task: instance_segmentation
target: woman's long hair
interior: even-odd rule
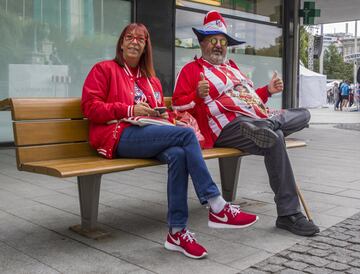
[[[146,40],[143,54],[140,58],[139,63],[140,68],[142,72],[148,77],[152,77],[156,76],[155,71],[153,65],[152,53],[152,49],[150,37],[149,33],[147,29],[143,24],[139,23],[131,23],[125,27],[120,36],[117,43],[116,52],[116,57],[113,59],[122,67],[124,67],[124,63],[123,52],[121,48],[125,35],[131,32],[135,29],[137,31],[141,31],[144,33]]]

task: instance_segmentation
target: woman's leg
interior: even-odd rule
[[[125,129],[122,135],[117,148],[117,157],[147,158],[157,158],[161,161],[168,164],[168,175],[169,225],[171,226],[186,225],[187,215],[187,193],[188,173],[192,177],[195,189],[201,203],[206,203],[209,198],[215,197],[221,195],[216,185],[213,181],[204,161],[201,152],[200,146],[192,129],[167,126],[151,126],[139,127],[133,126]],[[178,211],[180,206],[182,210]]]
[[[177,146],[173,146],[168,148],[160,153],[157,157],[161,162],[168,164],[167,196],[168,198],[168,208],[167,221],[170,228],[176,228],[180,230],[187,226],[188,212],[187,196],[188,184],[188,171],[186,165],[186,159],[185,152],[182,147]]]

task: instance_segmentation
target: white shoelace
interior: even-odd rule
[[[191,231],[186,230],[186,232],[180,236],[185,240],[188,241],[190,241],[191,244],[192,242],[197,240],[195,238],[195,233],[189,232]]]
[[[231,213],[234,217],[238,214],[240,213],[240,207],[239,205],[235,205],[229,204],[229,208],[228,206],[227,211]]]

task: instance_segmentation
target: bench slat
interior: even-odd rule
[[[21,170],[39,173],[59,177],[67,177],[88,175],[102,173],[100,174],[134,169],[136,168],[152,166],[160,164],[159,161],[152,159],[117,159],[109,160],[96,156],[92,156],[88,157],[84,157],[61,159],[47,161],[27,162],[18,167]],[[214,149],[203,150],[203,155],[204,159],[220,158],[242,156],[248,155],[248,154],[232,148],[212,148]],[[304,141],[293,139],[287,139],[287,148],[301,147],[307,145]]]
[[[4,111],[11,110],[11,108],[10,99],[6,98],[8,99],[0,100],[0,111]]]
[[[247,153],[242,151],[234,148],[211,148],[213,149],[208,149],[202,150],[203,158],[205,159],[222,158],[227,157],[231,157],[244,156],[249,154]]]
[[[81,111],[81,102],[80,98],[11,98],[10,101],[12,108],[12,118],[14,121],[23,120],[50,119],[64,119],[68,118],[77,119],[83,118],[83,115]]]
[[[88,120],[49,120],[47,121],[17,122],[14,122],[13,129],[14,127],[14,136],[16,146],[31,145],[51,144],[60,143],[88,141]]]
[[[59,160],[43,161],[37,162],[31,162],[21,165],[20,170],[28,171],[38,173],[45,174],[58,177],[67,177],[87,175],[108,173],[117,171],[121,171],[130,170],[135,168],[146,167],[160,164],[160,162],[156,160],[152,159],[114,159],[110,160],[102,158],[98,156],[93,156],[91,157],[84,157],[74,158]]]
[[[30,162],[47,161],[57,159],[61,159],[78,157],[93,156],[97,155],[96,151],[90,147],[89,142],[83,142],[79,143],[72,143],[51,145],[33,146],[17,147],[16,151],[17,155],[18,165],[19,166],[23,163]]]

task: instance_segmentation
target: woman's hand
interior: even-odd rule
[[[139,102],[141,103],[136,104],[134,108],[134,116],[159,116],[157,111],[156,111],[150,107],[147,103],[143,102]]]

